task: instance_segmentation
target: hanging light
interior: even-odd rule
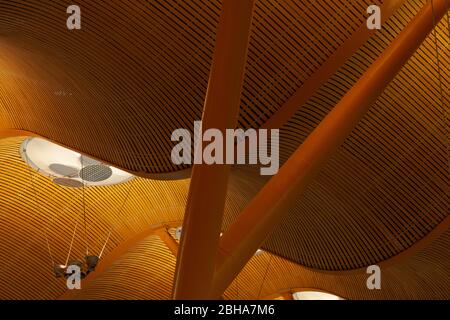
[[[81,275],[80,273],[81,279],[84,279],[86,277],[86,273],[84,272],[83,271],[83,263],[80,261],[76,260],[74,261],[69,262],[65,271],[65,275],[64,273],[65,278],[66,278],[72,275],[72,273],[70,273],[67,271],[71,266],[75,266],[79,268],[81,271]]]
[[[64,276],[65,276],[66,270],[66,266],[64,265],[54,265],[54,273],[56,278],[60,278]]]
[[[87,268],[86,275],[90,273],[91,272],[95,271],[95,269],[98,263],[99,259],[99,257],[97,256],[86,256],[86,262]]]
[[[89,249],[87,239],[85,195],[85,186],[93,185],[95,186],[116,184],[131,180],[134,176],[118,169],[104,164],[98,161],[42,139],[34,138],[28,138],[23,141],[20,151],[23,159],[29,167],[36,169],[37,173],[50,177],[54,183],[68,187],[78,187],[83,189],[83,217],[85,228],[86,255],[84,259],[85,263],[78,260],[69,261],[71,254],[75,238],[78,225],[78,219],[75,223],[69,248],[65,264],[55,264],[52,255],[49,240],[45,229],[44,234],[48,249],[54,274],[56,278],[67,278],[74,274],[74,268],[70,268],[76,266],[80,272],[81,279],[84,279],[87,275],[95,270],[110,238],[112,230],[111,228],[99,255],[88,255]],[[30,173],[30,184],[34,185],[34,174]],[[131,183],[129,193],[131,190]]]

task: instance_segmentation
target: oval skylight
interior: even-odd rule
[[[340,297],[333,294],[319,291],[299,291],[301,292],[297,292],[293,293],[293,299],[296,300],[344,300],[344,299]]]
[[[133,175],[104,163],[82,155],[76,152],[43,139],[33,137],[25,139],[22,144],[20,150],[23,160],[31,167],[36,170],[41,174],[50,178],[56,184],[66,187],[73,187],[92,186],[104,186],[113,185],[126,182],[134,178]]]

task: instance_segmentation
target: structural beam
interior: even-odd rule
[[[15,129],[0,129],[0,139],[12,137],[25,136],[33,137],[37,137],[37,135],[31,132],[23,130]]]
[[[361,25],[352,35],[339,46],[336,50],[297,90],[290,99],[285,102],[261,127],[263,129],[275,129],[280,128],[291,119],[298,109],[304,105],[336,72],[357,50],[361,48],[364,44],[377,30],[371,30],[367,28],[366,20]],[[401,6],[406,0],[386,0],[381,7],[381,16],[382,24],[392,16]],[[248,141],[244,139],[237,142],[235,149],[237,150],[239,144]],[[250,153],[248,142],[245,146],[246,155]],[[235,151],[235,158],[237,157]]]
[[[174,299],[210,299],[214,275],[228,181],[229,166],[215,164],[211,165],[199,164],[194,164],[190,186],[175,276],[174,293]],[[244,69],[246,61],[253,7],[253,0],[224,0],[217,33],[216,43],[202,120],[202,131],[212,128],[219,129],[225,136],[225,130],[236,127],[243,81]]]
[[[450,1],[446,0],[435,0],[426,4],[416,16],[380,56],[302,144],[292,155],[279,171],[262,189],[244,210],[221,238],[218,267],[215,278],[214,289],[214,297],[220,296],[229,285],[268,236],[280,223],[321,169],[339,148],[361,119],[369,108],[417,49],[434,27],[434,21],[439,21],[448,10]]]
[[[369,30],[366,25],[366,20],[353,34],[345,41],[341,45],[302,85],[287,102],[282,105],[262,126],[262,128],[271,129],[279,128],[285,124],[295,113],[303,105],[313,96],[318,89],[326,83],[329,79],[358,49],[362,47],[367,40],[377,31],[375,30]],[[381,18],[383,23],[391,17],[395,12],[406,0],[388,0],[383,3],[381,7]]]
[[[168,228],[161,228],[156,230],[155,229],[155,234],[159,236],[161,240],[165,243],[166,247],[170,250],[176,258],[178,254],[178,250],[179,246],[177,242],[169,233],[167,229]]]

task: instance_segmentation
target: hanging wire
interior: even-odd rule
[[[30,178],[30,182],[34,195],[34,201],[38,210],[39,215],[43,217],[42,212],[40,204],[39,200],[38,202],[37,192],[34,181],[33,170],[29,162],[28,156],[26,154],[26,147],[23,151],[25,154],[24,158],[25,158],[29,173]],[[55,266],[53,256],[51,250],[51,248],[47,233],[48,231],[48,224],[44,229],[44,235],[49,255],[51,262],[53,268],[54,264]]]
[[[236,299],[239,300],[239,277],[237,277],[236,280]]]
[[[86,210],[85,191],[85,182],[82,174],[80,176],[82,180],[82,198],[83,212],[84,232],[84,238],[86,249],[86,256],[90,255],[89,254],[89,249],[87,237],[87,229],[86,214]],[[84,169],[84,156],[81,156],[81,160],[82,170]]]
[[[68,254],[66,260],[65,265],[63,266],[67,266],[72,249],[75,236],[78,224],[78,219],[75,224],[75,225],[71,241],[69,248]]]
[[[258,295],[257,298],[260,299],[260,297],[262,290],[264,284],[268,275],[268,273],[272,260],[273,256],[271,254],[269,258],[269,259],[265,272],[261,285],[259,289]]]
[[[122,212],[125,205],[128,199],[131,192],[133,185],[134,187],[133,181],[131,181],[126,195],[124,200],[118,211],[118,216]],[[110,237],[114,228],[115,227],[111,226],[109,232],[109,233],[105,242],[99,255],[99,260],[103,254],[105,248],[110,239]]]
[[[128,199],[132,189],[134,185],[133,181],[131,181],[125,198],[123,204],[122,202],[122,206],[119,208],[118,212],[119,216],[121,212],[122,213],[124,207]]]
[[[447,25],[448,37],[450,41],[450,11],[448,11],[446,17],[447,15]]]
[[[106,240],[103,246],[98,258],[100,259],[108,242],[110,238],[110,236],[112,232],[112,228],[111,228],[108,235]]]
[[[54,266],[54,263],[52,255],[50,246],[48,238],[46,234],[46,232],[44,228],[44,233],[47,247],[49,254],[52,266]]]
[[[436,17],[435,13],[434,4],[433,0],[430,0],[431,2],[433,21],[433,34],[436,52],[436,61],[438,72],[439,89],[441,108],[443,109],[444,115],[444,122],[448,121],[447,120],[447,108],[445,108],[444,97],[444,92],[442,82],[442,73],[439,49],[437,31],[437,25],[438,21],[436,21]],[[448,37],[450,40],[450,26],[449,13],[448,11],[446,15],[447,17],[447,25]],[[449,143],[447,139],[447,151],[449,148]]]
[[[440,60],[440,55],[438,42],[438,38],[436,28],[437,30],[437,24],[434,7],[433,0],[431,0],[432,12],[433,12],[432,17],[433,15],[433,26],[434,26],[433,30],[433,34],[436,52],[436,60],[438,71],[439,86],[440,96],[442,105],[443,107],[443,97],[442,76],[442,72]],[[448,29],[449,34],[448,35],[450,40],[450,30],[449,17],[449,13],[447,13],[447,23],[449,24]]]

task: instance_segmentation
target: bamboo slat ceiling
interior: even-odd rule
[[[263,253],[252,258],[224,295],[225,299],[255,299],[276,298],[278,293],[314,288],[333,293],[346,299],[445,299],[449,297],[448,290],[450,283],[450,278],[447,273],[446,260],[450,259],[450,252],[445,249],[450,238],[450,232],[446,231],[438,238],[424,251],[419,252],[397,265],[383,270],[382,284],[383,290],[368,290],[366,286],[367,275],[364,270],[356,274],[343,274],[339,275],[323,274],[305,268],[268,253]],[[80,291],[75,293],[71,298],[80,299],[170,299],[172,281],[175,268],[175,258],[156,235],[151,235],[137,244],[94,280],[88,284]],[[443,282],[429,281],[436,277],[440,278]],[[407,282],[402,280],[406,274],[408,278]],[[421,270],[420,274],[415,270]]]
[[[192,128],[194,120],[200,120],[205,95],[221,1],[134,1],[130,2],[112,1],[103,4],[96,1],[79,1],[82,11],[82,30],[69,32],[65,26],[67,1],[36,0],[0,1],[2,48],[0,64],[3,82],[2,98],[8,106],[1,113],[1,121],[14,128],[24,128],[127,169],[145,174],[170,172],[181,168],[173,165],[170,158],[172,131],[177,128]],[[364,20],[366,8],[371,1],[344,0],[341,4],[327,1],[279,1],[265,0],[256,2],[239,124],[244,127],[259,127],[302,83]],[[23,96],[16,95],[18,88],[27,94]],[[31,103],[34,110],[26,110]],[[70,127],[59,125],[70,122]],[[62,91],[68,95],[57,95]]]
[[[190,128],[201,116],[221,2],[208,0],[178,1],[78,1],[82,9],[82,30],[72,31],[65,29],[67,1],[33,0],[0,0],[0,137],[2,129],[21,129],[30,131],[144,177],[173,173],[187,168],[172,165],[170,134],[176,128]],[[402,252],[424,237],[448,216],[448,98],[450,55],[449,51],[448,18],[444,18],[394,80],[274,234],[265,242],[264,249],[309,268],[333,271],[356,269],[385,260]],[[256,0],[255,10],[238,125],[245,128],[261,126],[365,20],[367,6],[374,1],[346,0],[334,1]],[[74,222],[78,219],[81,207],[78,191],[59,188],[38,175],[32,175],[35,186],[30,182],[30,172],[17,154],[21,138],[0,140],[0,218],[2,222],[0,253],[5,262],[13,257],[15,263],[1,268],[0,283],[8,297],[55,298],[63,288],[52,279],[48,253],[40,230],[48,226],[57,259],[64,261]],[[90,240],[96,251],[112,226],[114,230],[107,252],[148,225],[182,220],[189,180],[157,181],[139,178],[126,185],[88,189],[89,216],[92,234]],[[284,161],[422,6],[426,0],[406,0],[404,4],[369,41],[340,68],[334,75],[281,129],[281,156]],[[240,167],[233,170],[226,207],[224,230],[265,182],[253,168]],[[34,294],[23,283],[29,263],[41,269],[42,277],[33,279]],[[73,255],[81,255],[84,243],[77,239]],[[439,245],[444,255],[450,250],[447,242]],[[443,280],[426,277],[422,280],[427,283]],[[438,277],[450,272],[448,263]],[[128,193],[130,197],[121,210]]]

